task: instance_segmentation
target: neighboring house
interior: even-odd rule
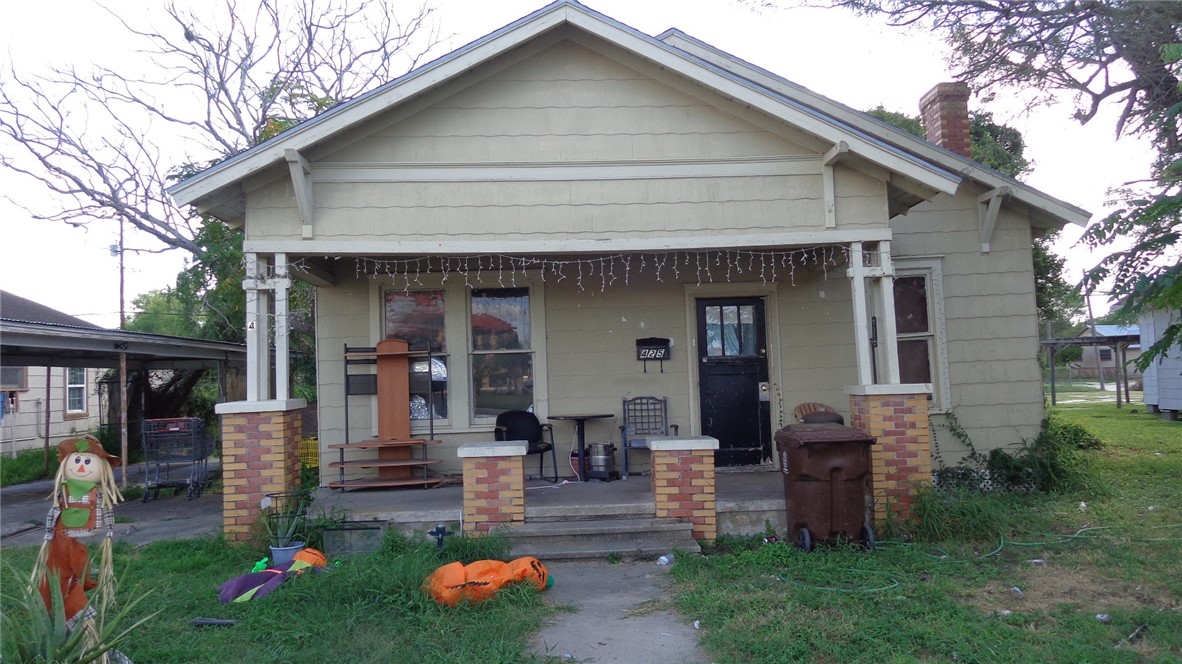
[[[1170,419],[1178,419],[1178,411],[1182,411],[1182,347],[1175,346],[1166,351],[1165,356],[1160,356],[1147,367],[1143,375],[1144,392],[1143,396],[1144,402],[1150,412],[1162,412]],[[1154,310],[1142,313],[1139,320],[1140,344],[1143,349],[1148,349],[1161,338],[1162,334],[1169,325],[1182,322],[1182,310]]]
[[[42,448],[47,445],[46,427],[48,426],[48,446],[54,446],[67,437],[93,432],[100,424],[100,406],[97,389],[98,370],[84,367],[42,366],[11,366],[6,363],[0,366],[0,394],[3,398],[0,420],[0,454],[10,455],[25,449]],[[0,320],[36,322],[79,328],[101,329],[96,325],[4,291],[0,291]]]
[[[1082,338],[1092,338],[1111,339],[1111,345],[1081,345],[1081,358],[1071,364],[1074,376],[1096,378],[1101,370],[1105,380],[1115,380],[1116,370],[1122,355],[1127,362],[1131,362],[1139,357],[1141,353],[1140,332],[1138,326],[1096,324],[1092,326],[1086,326],[1076,336]],[[1130,375],[1139,373],[1132,364],[1127,364],[1127,370]]]
[[[172,187],[173,197],[245,230],[250,368],[247,402],[222,413],[291,410],[285,367],[267,364],[268,320],[284,308],[289,276],[317,284],[318,404],[322,449],[345,440],[344,346],[368,346],[395,336],[432,350],[447,369],[433,426],[441,472],[458,471],[457,445],[491,439],[497,411],[531,407],[538,415],[614,412],[618,419],[587,422],[588,440],[616,441],[622,397],[664,395],[680,432],[719,439],[718,465],[755,464],[771,456],[773,436],[800,402],[829,402],[855,424],[866,422],[865,397],[890,410],[892,394],[919,394],[937,425],[952,411],[980,452],[1034,438],[1043,415],[1031,246],[1037,234],[1086,221],[1088,213],[969,160],[967,86],[938,84],[921,104],[931,144],[673,30],[652,38],[571,0],[562,0]],[[369,435],[375,426],[369,398],[349,406],[351,438]],[[670,338],[672,352],[663,363],[638,361],[638,339]],[[936,462],[953,463],[965,452],[963,442],[943,433]],[[907,466],[908,478],[924,478],[932,454],[925,446]],[[286,330],[275,328],[276,357],[285,357]],[[565,453],[572,426],[554,423]]]

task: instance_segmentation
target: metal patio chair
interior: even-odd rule
[[[623,479],[629,476],[629,451],[636,449],[649,449],[649,440],[656,436],[668,436],[671,428],[673,435],[678,435],[678,425],[669,425],[668,420],[667,397],[640,396],[623,399],[623,424],[620,428],[621,444],[624,451],[624,466]]]

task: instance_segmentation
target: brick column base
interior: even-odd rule
[[[930,483],[932,470],[930,421],[928,413],[929,403],[926,392],[900,392],[896,389],[894,393],[850,393],[851,425],[877,438],[877,444],[871,446],[872,487],[874,498],[875,522],[880,527],[890,518],[906,519],[910,517],[917,485]],[[919,386],[866,386],[858,390],[868,392],[877,389],[920,387]]]
[[[463,534],[486,534],[498,527],[523,523],[525,511],[524,482],[524,458],[528,445],[524,440],[492,443],[472,443],[461,445],[457,453],[463,464]]]
[[[261,516],[261,501],[266,494],[291,491],[298,485],[300,468],[298,450],[302,429],[302,399],[291,402],[238,402],[219,404],[216,409],[221,416],[222,442],[223,511],[223,531],[227,541],[242,541],[250,538]]]
[[[650,439],[651,459],[651,478],[657,518],[678,518],[688,520],[692,525],[694,539],[713,541],[717,538],[717,521],[714,452],[718,447],[717,439],[705,436],[667,436]]]

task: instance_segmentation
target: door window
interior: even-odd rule
[[[706,305],[705,310],[706,353],[708,357],[737,357],[758,355],[757,344],[757,331],[755,325],[755,305]]]

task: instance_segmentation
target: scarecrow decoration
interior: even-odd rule
[[[528,582],[538,590],[544,590],[553,584],[545,566],[537,558],[526,556],[507,562],[495,560],[481,560],[465,565],[459,562],[449,563],[438,568],[424,580],[423,590],[429,594],[441,605],[454,606],[461,601],[476,603],[490,599],[504,586],[517,582]]]
[[[88,435],[63,441],[58,446],[59,467],[54,479],[53,503],[47,515],[44,540],[33,570],[32,582],[38,585],[48,611],[52,612],[51,575],[57,575],[68,626],[74,630],[80,622],[90,635],[97,638],[93,617],[98,614],[91,605],[85,592],[99,586],[101,606],[107,606],[114,598],[114,585],[111,552],[114,519],[113,509],[123,498],[116,485],[113,469],[121,465],[123,460],[107,453],[96,438]],[[101,556],[97,582],[91,576],[91,567],[86,547],[75,538],[105,533],[100,546]]]

